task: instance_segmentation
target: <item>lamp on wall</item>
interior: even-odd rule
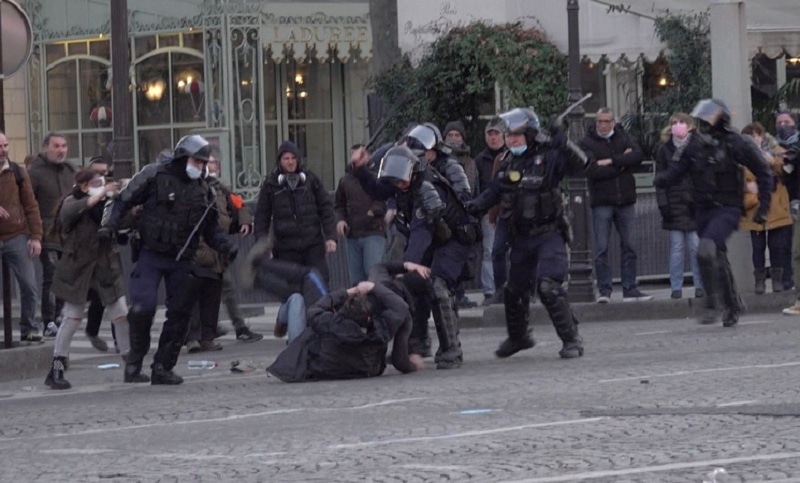
[[[166,88],[166,83],[162,78],[158,77],[154,77],[144,83],[142,87],[145,97],[150,101],[158,101],[161,99]]]

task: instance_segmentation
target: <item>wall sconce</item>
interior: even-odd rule
[[[303,74],[299,73],[295,75],[295,83],[302,85],[304,82]]]
[[[145,82],[142,87],[145,97],[150,101],[158,101],[161,99],[166,88],[166,84],[164,80],[160,78],[154,78]]]
[[[662,76],[663,77],[660,77],[658,81],[658,85],[662,87],[666,87],[668,85],[668,81],[666,77]]]

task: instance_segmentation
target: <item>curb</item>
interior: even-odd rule
[[[53,356],[53,344],[38,344],[32,345],[17,346],[10,349],[0,349],[0,382],[5,382],[39,377],[44,378],[51,365]]]

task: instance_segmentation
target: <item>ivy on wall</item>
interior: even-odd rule
[[[386,108],[387,120],[380,138],[393,141],[410,122],[432,122],[441,127],[451,120],[462,120],[467,130],[467,141],[477,145],[482,144],[484,121],[479,120],[480,112],[495,112],[495,85],[499,86],[504,93],[508,107],[533,106],[538,114],[544,117],[562,110],[567,98],[567,60],[539,29],[523,27],[521,23],[493,25],[482,22],[476,22],[442,33],[426,50],[416,67],[407,56],[388,70],[370,80],[367,86],[377,93]]]

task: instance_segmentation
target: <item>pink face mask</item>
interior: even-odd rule
[[[682,140],[688,135],[689,129],[688,125],[679,121],[671,126],[671,132],[673,136],[677,138]]]

